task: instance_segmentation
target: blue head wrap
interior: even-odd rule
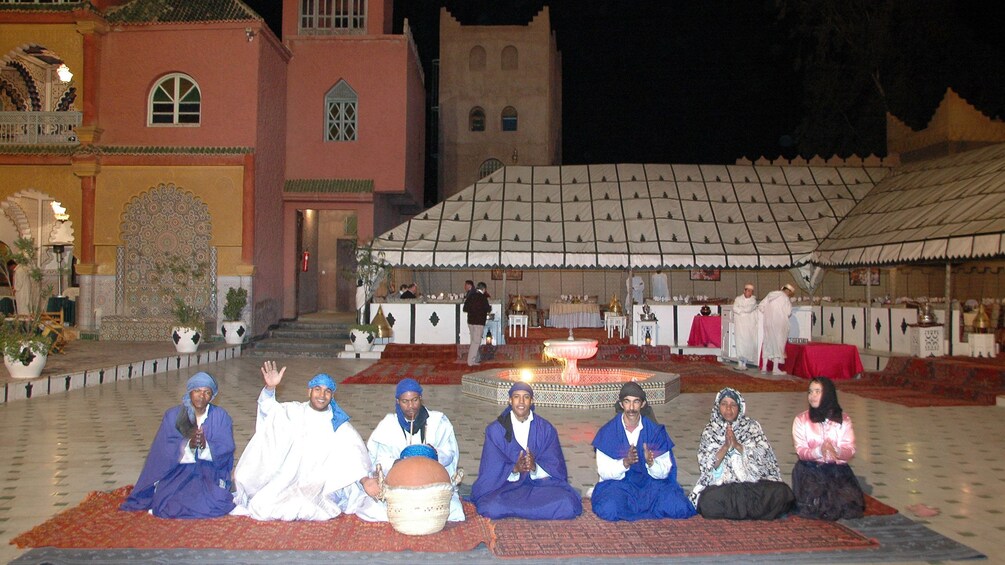
[[[508,394],[511,398],[515,391],[524,391],[528,392],[533,399],[533,390],[531,386],[524,382],[520,381],[514,383],[509,390]]]
[[[182,404],[186,409],[190,422],[194,424],[196,420],[194,408],[191,403],[189,393],[197,388],[210,388],[212,392],[211,402],[218,395],[218,385],[215,379],[207,373],[203,372],[198,372],[191,377],[187,382],[186,391],[182,398]]]
[[[420,456],[427,457],[436,461],[438,461],[436,450],[432,446],[425,444],[418,444],[414,445],[410,445],[404,448],[401,452],[399,459],[404,459],[410,457]]]
[[[350,417],[344,412],[332,397],[329,406],[332,412],[332,422],[333,430],[337,430],[343,423],[349,421]],[[336,389],[336,385],[334,381],[328,374],[321,373],[314,376],[308,383],[308,389],[320,386],[326,387],[334,393]]]
[[[395,391],[395,397],[396,399],[406,392],[415,392],[421,396],[423,390],[420,384],[415,379],[409,378],[401,380],[397,385]]]
[[[413,433],[418,432],[424,441],[425,426],[428,416],[428,412],[424,406],[418,411],[414,420],[410,422],[406,418],[399,403],[395,402],[395,410],[398,422],[401,428],[408,433]],[[422,392],[422,387],[415,379],[407,378],[400,381],[396,386],[395,395],[396,400],[402,396],[405,392],[414,392],[421,396]]]

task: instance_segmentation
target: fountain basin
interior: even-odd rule
[[[578,359],[587,359],[596,355],[598,347],[598,341],[594,339],[574,339],[570,331],[570,339],[558,340],[547,340],[543,342],[543,353],[546,358],[557,359],[564,363],[561,375],[563,382],[575,384],[580,382],[581,375],[578,369]]]
[[[519,381],[529,382],[534,391],[534,402],[536,406],[567,408],[613,408],[623,383],[635,381],[644,389],[649,404],[663,404],[680,395],[680,378],[677,374],[636,369],[610,368],[581,368],[579,384],[563,383],[561,368],[555,367],[540,368],[524,369],[519,368],[487,370],[462,376],[462,392],[468,396],[502,405],[509,402],[508,392],[513,383]],[[527,381],[525,371],[531,371],[531,378]]]

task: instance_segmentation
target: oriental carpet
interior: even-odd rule
[[[949,406],[986,406],[995,405],[997,396],[1005,393],[1005,357],[982,359],[955,356],[934,358],[892,357],[883,371],[867,373],[862,379],[835,383],[840,390],[865,397],[912,407]]]
[[[92,492],[77,506],[60,513],[42,524],[12,539],[11,543],[21,548],[46,546],[66,548],[212,548],[239,550],[366,551],[457,552],[470,550],[481,544],[489,544],[492,538],[489,520],[478,515],[471,503],[464,502],[465,522],[448,522],[441,532],[425,536],[410,536],[398,533],[387,523],[369,523],[350,515],[343,515],[331,521],[257,521],[248,517],[230,516],[200,520],[177,520],[157,518],[145,512],[125,512],[118,509],[133,487],[127,486],[108,492]]]

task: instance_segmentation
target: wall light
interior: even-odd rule
[[[518,150],[514,147],[513,152],[511,158],[513,163],[516,164],[518,161]]]
[[[60,64],[56,71],[57,74],[60,80],[65,83],[71,81],[73,77],[73,73],[70,71],[69,67],[65,64]]]
[[[248,27],[245,30],[246,37],[248,42],[252,42],[253,41],[256,34],[256,33],[252,28]]]
[[[59,201],[52,201],[51,206],[54,216],[57,221],[64,222],[68,220],[69,216],[66,212],[65,206],[64,208]]]

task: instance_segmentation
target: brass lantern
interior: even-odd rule
[[[377,313],[372,321],[372,323],[376,325],[378,329],[378,333],[377,338],[386,339],[393,337],[393,330],[386,318],[382,310],[382,306],[380,306]]]
[[[612,294],[612,298],[608,306],[608,310],[610,314],[619,316],[624,314],[624,310],[622,305],[618,299],[616,294]]]

